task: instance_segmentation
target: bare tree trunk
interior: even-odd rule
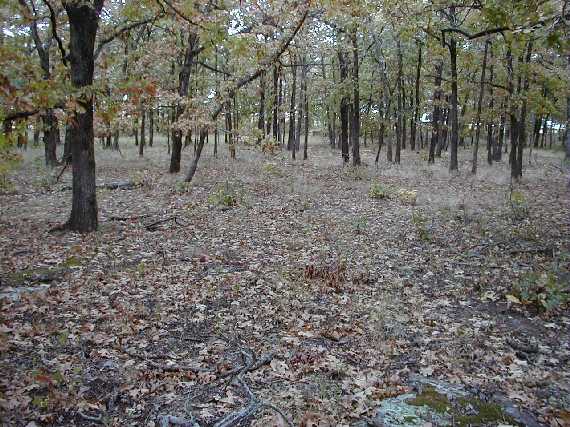
[[[149,124],[149,147],[153,147],[154,133],[154,112],[152,108],[148,110]]]
[[[421,70],[422,62],[422,44],[418,42],[418,57],[416,67],[415,91],[414,108],[412,124],[410,134],[410,142],[411,150],[416,150],[416,140],[417,126],[419,118],[420,87]]]
[[[567,161],[570,160],[570,93],[566,98],[567,106],[566,117],[565,140],[565,158]],[[568,75],[570,75],[570,54],[567,57],[568,68],[567,69]]]
[[[290,98],[289,123],[289,132],[287,146],[287,150],[293,150],[292,157],[295,158],[295,149],[296,145],[295,136],[295,122],[296,94],[296,90],[297,70],[295,66],[292,69],[292,82]]]
[[[94,144],[93,113],[93,97],[85,94],[80,101],[81,111],[76,111],[70,130],[70,142],[72,154],[73,187],[72,194],[72,208],[69,220],[66,225],[71,230],[81,232],[90,232],[96,230],[98,226],[98,214],[96,194]],[[103,6],[103,0],[95,0],[93,5],[80,2],[64,2],[63,4],[69,19],[69,46],[70,50],[69,54],[71,66],[70,75],[73,86],[78,89],[92,85],[94,70],[94,49],[100,12]]]
[[[340,102],[340,119],[341,125],[340,142],[343,162],[348,164],[349,160],[348,130],[349,122],[349,102],[345,94],[343,95]],[[340,75],[340,83],[343,84],[346,80],[348,73],[346,60],[344,57],[344,52],[340,51],[338,52]]]
[[[359,61],[357,37],[357,29],[355,26],[351,33],[351,38],[353,58],[353,74],[352,78],[353,90],[353,114],[352,118],[353,122],[353,131],[352,160],[353,166],[358,166],[361,164],[360,151],[360,105],[359,82]]]
[[[145,129],[146,119],[145,121],[146,116],[144,108],[141,108],[141,126],[140,131],[139,152],[139,157],[143,157],[144,153],[144,147],[146,142]]]
[[[262,73],[260,77],[260,100],[258,120],[258,130],[260,134],[257,140],[257,144],[261,144],[261,140],[265,138],[265,73]]]
[[[492,165],[493,161],[494,145],[494,120],[490,119],[487,123],[487,161],[488,165]],[[489,111],[493,113],[494,107],[494,97],[493,88],[494,74],[493,53],[492,46],[490,43],[489,48],[489,54],[491,61],[489,69],[490,74],[489,79]]]
[[[449,44],[451,72],[451,106],[450,110],[451,120],[451,128],[450,161],[449,170],[454,171],[458,170],[458,135],[459,131],[458,126],[458,88],[457,65],[457,43],[454,37],[450,37]],[[456,8],[452,7],[453,13]]]
[[[472,174],[477,174],[478,158],[478,152],[480,135],[481,123],[481,116],[482,104],[484,95],[486,71],[488,54],[490,43],[488,39],[485,44],[483,60],[481,73],[480,86],[479,94],[477,104],[476,123],[475,142],[473,146],[472,170]]]
[[[429,150],[428,163],[434,163],[435,159],[435,149],[439,142],[440,136],[441,105],[441,86],[443,69],[443,65],[442,61],[437,61],[435,68],[435,84],[433,105],[434,103],[432,118],[432,132]]]
[[[523,152],[527,137],[527,126],[526,121],[528,100],[527,98],[530,82],[530,77],[527,70],[524,80],[522,98],[523,98],[519,122],[520,129],[518,131],[517,157],[516,155],[518,178],[522,177],[523,169]],[[532,38],[527,44],[527,49],[525,61],[528,71],[528,64],[530,64],[533,46]]]

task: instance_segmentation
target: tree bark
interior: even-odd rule
[[[96,192],[93,117],[93,97],[87,92],[78,101],[83,111],[76,111],[70,130],[70,141],[72,156],[72,168],[73,174],[72,209],[70,217],[66,225],[69,229],[79,232],[90,232],[96,230],[98,226],[98,216]],[[103,0],[95,0],[94,5],[87,4],[82,2],[64,2],[63,4],[69,19],[69,46],[70,50],[69,54],[71,67],[70,73],[72,85],[78,89],[92,85],[94,70],[94,49],[100,12],[103,6]]]

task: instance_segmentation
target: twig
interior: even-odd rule
[[[84,413],[80,410],[77,412],[80,417],[86,420],[94,422],[99,423],[102,421],[102,415],[100,414],[97,416],[91,416]]]

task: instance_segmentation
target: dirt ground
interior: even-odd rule
[[[460,149],[460,174],[450,177],[445,156],[430,167],[422,154],[403,152],[401,166],[374,163],[374,147],[363,148],[363,168],[342,167],[339,153],[317,138],[310,142],[309,161],[290,161],[286,152],[270,156],[240,145],[235,162],[228,159],[223,145],[217,160],[208,145],[192,185],[181,184],[182,175],[169,175],[165,141],[159,138],[140,160],[133,144],[122,141],[122,154],[97,148],[97,184],[130,181],[136,185],[132,190],[99,189],[100,231],[86,236],[51,230],[66,220],[71,204],[71,173],[66,170],[57,184],[42,165],[42,149],[29,149],[21,168],[12,175],[13,191],[0,196],[0,418],[4,425],[158,425],[165,415],[198,420],[203,427],[245,407],[254,399],[261,404],[241,425],[287,425],[277,409],[295,425],[310,425],[308,420],[320,420],[321,425],[349,425],[372,415],[382,399],[406,392],[409,376],[415,373],[463,385],[485,396],[500,394],[535,414],[546,426],[570,425],[570,313],[563,301],[569,290],[570,195],[559,152],[535,151],[521,183],[510,185],[508,163],[487,166],[482,152],[478,176],[470,176],[470,150]],[[528,279],[552,281],[553,309],[545,312],[516,294],[517,285]],[[192,154],[190,146],[183,151],[183,168],[187,167]]]

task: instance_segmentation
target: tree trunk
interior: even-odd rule
[[[154,112],[152,108],[148,110],[149,124],[149,147],[153,147],[154,133]]]
[[[144,153],[144,148],[146,141],[145,131],[146,117],[145,110],[141,108],[141,126],[140,131],[139,152],[139,157],[143,157]]]
[[[429,150],[428,163],[434,163],[435,159],[435,150],[437,145],[439,144],[440,134],[441,106],[441,97],[442,93],[441,88],[443,68],[443,61],[437,61],[435,68],[435,83],[434,94],[432,120],[432,132]]]
[[[272,117],[273,123],[272,122],[273,131],[272,129],[273,139],[277,142],[279,138],[278,122],[279,118],[279,92],[278,87],[279,73],[277,65],[274,65],[273,70],[273,113]]]
[[[518,178],[522,178],[523,168],[523,152],[527,137],[527,125],[526,121],[528,100],[527,98],[530,82],[530,78],[528,70],[528,65],[530,64],[533,46],[532,38],[527,44],[527,49],[525,61],[527,71],[524,80],[522,98],[522,103],[519,124],[520,128],[518,132],[517,157],[516,155]]]
[[[304,140],[303,159],[306,160],[308,159],[308,147],[309,125],[309,106],[307,90],[307,84],[305,80],[304,99],[305,97],[304,108],[304,117],[305,121],[304,125],[305,131],[304,136]],[[305,71],[305,75],[308,73]]]
[[[450,110],[451,120],[451,132],[450,159],[449,170],[454,171],[458,170],[458,159],[457,155],[458,147],[458,88],[457,65],[457,42],[452,36],[449,43],[451,74],[451,106]]]
[[[57,165],[57,141],[59,132],[57,119],[52,109],[48,109],[44,115],[42,115],[43,129],[43,137],[45,153],[45,162],[47,167],[53,167]]]
[[[473,146],[472,170],[472,174],[477,174],[478,158],[478,152],[480,135],[481,123],[481,116],[482,104],[484,95],[486,71],[488,54],[490,43],[489,39],[485,44],[482,66],[480,84],[479,94],[477,103],[476,122],[475,142]]]
[[[289,122],[289,132],[287,146],[287,150],[293,150],[292,157],[295,158],[295,149],[296,145],[295,136],[295,118],[296,96],[296,89],[297,71],[295,66],[291,69],[292,75],[292,81],[290,99]]]
[[[395,163],[400,165],[400,160],[402,143],[402,139],[403,113],[402,92],[403,90],[402,85],[403,63],[402,58],[401,43],[398,38],[397,45],[397,59],[398,63],[397,67],[397,109],[396,132],[396,140]]]
[[[422,58],[422,47],[421,43],[418,43],[418,57],[416,67],[415,92],[413,118],[410,133],[410,146],[411,150],[415,150],[416,146],[416,140],[417,126],[419,119],[420,83],[421,74]]]
[[[566,117],[565,140],[565,158],[567,161],[570,160],[570,93],[566,100],[567,106]],[[568,67],[567,70],[569,76],[570,74],[570,54],[567,58]]]
[[[96,192],[93,117],[93,97],[87,91],[79,102],[83,110],[75,112],[70,131],[70,141],[72,156],[73,186],[71,214],[66,226],[71,230],[79,232],[90,232],[96,230],[98,226],[98,216]],[[69,54],[71,66],[70,75],[73,86],[78,89],[92,85],[94,69],[94,48],[100,12],[103,6],[103,0],[95,0],[94,5],[87,4],[82,2],[64,2],[63,4],[69,19],[69,46],[70,50]]]
[[[262,73],[260,77],[260,101],[258,121],[258,130],[260,134],[257,140],[257,143],[260,144],[261,140],[265,138],[265,73]]]
[[[340,120],[341,124],[340,141],[343,162],[348,164],[349,160],[348,128],[349,124],[349,102],[345,94],[343,94],[340,103]],[[346,61],[344,57],[344,52],[340,51],[338,52],[340,75],[340,81],[341,85],[345,83],[348,73]]]
[[[487,161],[488,165],[492,165],[493,161],[494,147],[494,120],[488,120],[487,125]],[[489,55],[491,62],[489,69],[489,82],[492,84],[489,84],[489,111],[493,114],[494,106],[494,97],[493,88],[494,74],[493,53],[492,46],[490,43],[489,48]]]
[[[178,94],[183,99],[188,96],[191,70],[195,54],[196,54],[195,49],[198,43],[199,37],[194,33],[190,31],[188,38],[188,44],[185,53],[183,65],[179,74],[179,79]],[[180,171],[180,166],[182,146],[182,131],[176,128],[172,133],[172,141],[171,158],[169,172],[172,173],[176,173]],[[184,111],[184,106],[179,104],[175,110],[173,122],[177,121]]]
[[[353,74],[352,78],[353,90],[353,112],[352,121],[353,119],[352,160],[353,166],[358,166],[361,164],[360,151],[360,105],[359,82],[359,61],[357,37],[357,30],[354,26],[351,36],[353,59]]]

